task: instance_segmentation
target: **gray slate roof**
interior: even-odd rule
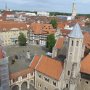
[[[72,38],[83,38],[83,35],[80,27],[78,23],[77,22],[73,29],[68,36]]]

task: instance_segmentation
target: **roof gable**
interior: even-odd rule
[[[83,38],[83,33],[82,35],[81,29],[78,23],[74,26],[74,28],[73,29],[68,36],[74,38]]]
[[[60,77],[62,72],[63,68],[62,62],[57,61],[57,60],[50,58],[46,56],[42,56],[40,59],[39,63],[38,64],[35,69],[40,72],[48,76],[57,80],[59,80]]]

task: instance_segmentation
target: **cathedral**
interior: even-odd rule
[[[52,58],[51,58],[47,56],[41,56],[41,57],[36,55],[33,59],[30,68],[34,62],[36,64],[35,69],[35,88],[38,90],[90,90],[90,59],[89,61],[90,57],[89,51],[86,56],[85,54],[86,48],[89,49],[88,46],[89,48],[88,38],[90,38],[90,37],[89,33],[85,32],[82,32],[80,25],[77,23],[76,23],[71,31],[67,33],[67,31],[63,33],[58,29],[56,33],[57,33],[56,43],[54,47],[53,48],[52,54]],[[76,12],[75,3],[73,3],[72,18],[73,19],[75,19],[76,15]]]
[[[52,58],[50,58],[46,56],[42,56],[37,59],[39,60],[36,60],[36,57],[38,56],[35,56],[32,62],[35,63],[37,61],[38,61],[37,64],[35,68],[35,88],[38,90],[90,90],[89,83],[90,83],[89,79],[90,79],[89,73],[90,75],[89,65],[90,67],[90,59],[89,61],[90,54],[89,54],[86,56],[84,56],[85,47],[84,40],[84,35],[78,23],[76,23],[76,24],[71,32],[66,36],[60,36],[59,39],[60,39],[58,43],[58,39],[55,46],[53,50]],[[65,56],[64,58],[62,57]],[[64,48],[66,49],[63,49]],[[31,64],[32,66],[32,63]]]

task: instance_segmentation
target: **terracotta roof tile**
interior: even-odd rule
[[[30,68],[35,69],[36,66],[40,58],[40,57],[41,56],[35,55],[32,61],[29,66]]]
[[[18,22],[10,21],[0,21],[0,31],[7,31],[13,28],[18,28],[20,30],[26,30],[27,28],[27,24],[22,22]]]
[[[68,34],[72,31],[70,30],[62,29],[61,32],[63,36],[68,36]]]
[[[63,68],[62,62],[60,62],[54,59],[50,58],[46,56],[41,56],[40,60],[35,69],[40,72],[48,76],[57,80],[59,80],[62,72]]]
[[[84,34],[84,43],[87,48],[90,48],[90,33],[86,32]]]
[[[54,34],[55,32],[55,31],[52,26],[51,24],[47,24],[37,23],[32,23],[31,25],[31,29],[32,29],[34,34]]]
[[[23,76],[29,74],[27,73],[32,73],[33,69],[31,68],[26,68],[28,69],[24,69],[20,71],[14,73],[10,73],[10,79],[15,79],[19,77],[19,76]]]
[[[90,54],[86,56],[81,62],[81,72],[83,73],[90,74]]]
[[[60,49],[63,47],[64,42],[65,38],[63,37],[61,37],[56,41],[55,48]]]

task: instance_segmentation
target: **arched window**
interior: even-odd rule
[[[72,47],[73,45],[73,39],[72,41]]]
[[[77,41],[76,46],[80,45],[79,44],[79,41]]]
[[[68,71],[68,75],[70,75],[70,71]]]

